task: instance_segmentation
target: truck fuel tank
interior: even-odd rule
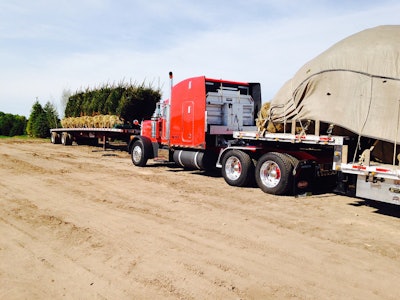
[[[211,152],[200,151],[186,150],[175,150],[173,155],[173,159],[176,164],[184,168],[193,169],[203,170],[207,170],[212,169],[216,165],[217,155]]]

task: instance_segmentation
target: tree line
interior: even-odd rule
[[[45,138],[50,136],[49,129],[52,128],[60,127],[60,122],[57,111],[53,104],[47,102],[43,108],[37,99],[32,107],[30,116],[28,121],[25,116],[16,115],[8,113],[0,112],[0,135],[6,136],[28,135],[34,137]]]
[[[11,136],[24,135],[26,134],[26,130],[27,120],[25,116],[16,115],[8,113],[0,112],[0,135],[5,136]]]

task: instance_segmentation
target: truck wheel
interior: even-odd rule
[[[52,132],[51,135],[51,143],[54,144],[60,144],[61,141],[60,136],[57,132]]]
[[[246,153],[242,151],[238,150],[231,150],[226,154],[225,154],[222,160],[222,168],[221,172],[223,177],[228,184],[232,186],[237,186],[241,187],[246,186],[254,179],[254,165],[250,156]]]
[[[292,181],[293,177],[292,175],[293,165],[290,158],[286,155],[281,153],[274,152],[270,152],[263,155],[258,161],[256,167],[255,174],[257,185],[266,193],[279,195],[283,195],[288,193],[292,188]]]
[[[298,166],[299,161],[298,159],[290,155],[285,153],[284,155],[287,156],[293,168],[292,172],[295,168],[296,170],[297,164]]]
[[[72,145],[73,139],[72,141],[72,136],[68,133],[67,132],[63,132],[61,136],[61,141],[62,145],[66,146],[68,145]]]
[[[146,165],[148,158],[148,153],[146,153],[146,149],[145,149],[143,141],[139,139],[133,143],[131,154],[132,161],[135,166],[139,166],[142,167],[146,166]]]

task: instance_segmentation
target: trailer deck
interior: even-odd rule
[[[344,141],[344,137],[340,136],[318,135],[304,135],[284,133],[265,133],[263,134],[258,131],[233,131],[233,137],[237,139],[247,139],[274,142],[283,142],[298,143],[311,144],[334,145],[343,145]]]
[[[103,146],[104,150],[106,148],[107,140],[108,138],[122,140],[128,143],[132,135],[140,135],[140,129],[132,128],[57,128],[53,129],[50,129],[51,139],[51,143],[56,144],[71,145],[74,140],[78,143],[98,144],[98,139],[102,139]]]

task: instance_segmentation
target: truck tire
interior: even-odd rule
[[[255,178],[258,186],[266,193],[278,195],[282,195],[287,194],[293,189],[293,173],[292,175],[293,167],[293,163],[288,155],[280,153],[275,152],[271,152],[265,154],[261,156],[257,163],[255,173]]]
[[[294,171],[299,163],[299,160],[298,159],[294,157],[289,154],[284,153],[285,156],[287,156],[293,168],[292,172],[293,171]],[[294,173],[293,175],[295,175]]]
[[[61,144],[65,146],[72,145],[73,139],[72,141],[72,136],[68,133],[67,132],[63,132],[61,136]]]
[[[134,165],[142,167],[146,166],[148,158],[149,158],[149,151],[148,147],[145,147],[145,143],[140,138],[133,143],[131,151],[131,158]]]
[[[54,144],[59,144],[61,143],[61,139],[59,133],[55,132],[52,132],[51,135],[50,140],[51,138],[51,143]]]
[[[222,175],[225,180],[229,185],[234,186],[242,187],[247,186],[254,180],[254,165],[252,160],[250,156],[246,153],[242,151],[238,150],[231,150],[223,156],[222,163]]]

